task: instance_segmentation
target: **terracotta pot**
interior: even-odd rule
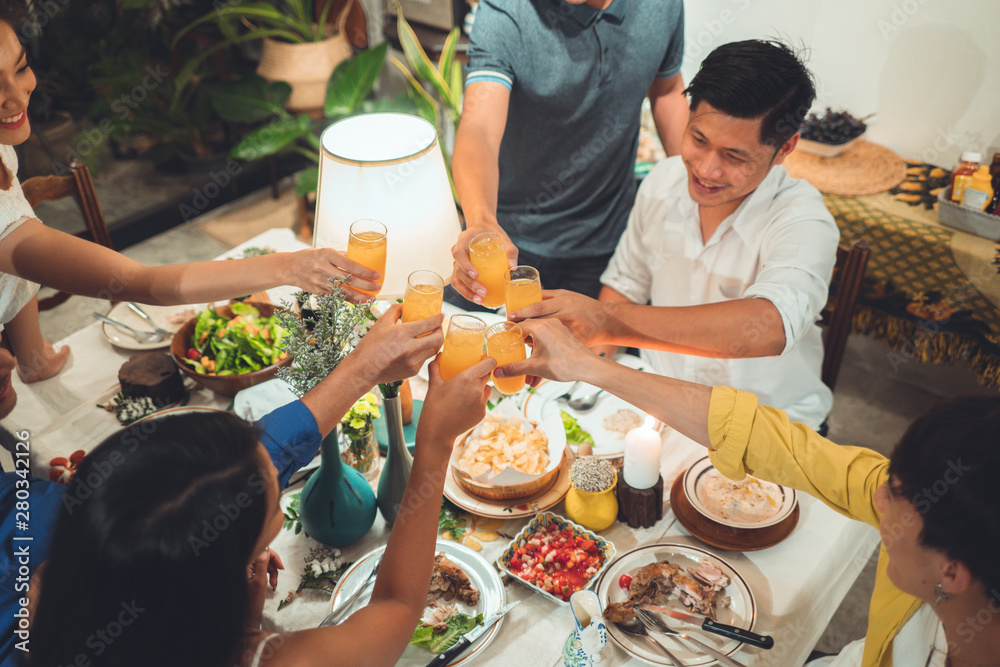
[[[305,111],[323,108],[328,80],[337,65],[353,55],[346,36],[345,23],[353,3],[349,1],[342,11],[335,26],[328,24],[325,29],[331,34],[324,41],[295,44],[264,38],[261,58],[256,73],[269,81],[284,81],[291,85],[292,93],[284,107],[293,111]]]

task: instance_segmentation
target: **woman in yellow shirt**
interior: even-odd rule
[[[883,537],[865,640],[849,646],[838,656],[814,664],[873,667],[980,667],[1000,665],[1000,510],[996,477],[1000,469],[1000,397],[980,396],[949,400],[932,408],[913,422],[888,459],[865,448],[837,446],[802,424],[790,423],[785,412],[759,405],[754,395],[729,388],[714,388],[633,370],[592,354],[557,319],[529,320],[520,324],[535,346],[530,359],[496,369],[496,378],[528,374],[562,381],[580,380],[606,389],[708,448],[713,464],[728,477],[738,480],[749,474],[811,494],[839,513],[877,527]]]

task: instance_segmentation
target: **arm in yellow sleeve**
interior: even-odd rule
[[[711,460],[718,470],[732,479],[741,479],[747,474],[810,494],[841,514],[878,528],[880,516],[874,505],[875,489],[888,479],[888,459],[876,452],[865,448],[840,446],[822,437],[805,425],[791,422],[782,410],[759,405],[755,395],[730,388],[716,387],[712,392],[709,410],[708,429],[712,447]]]

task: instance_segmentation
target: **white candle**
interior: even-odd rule
[[[624,481],[634,489],[647,489],[655,485],[660,475],[661,440],[659,434],[653,429],[646,427],[638,427],[628,432],[625,439],[625,446],[623,472]]]

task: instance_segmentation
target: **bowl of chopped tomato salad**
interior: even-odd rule
[[[615,547],[611,542],[558,515],[546,512],[537,515],[511,542],[497,561],[498,567],[521,583],[559,604],[566,605],[573,592],[590,587],[615,555]]]

